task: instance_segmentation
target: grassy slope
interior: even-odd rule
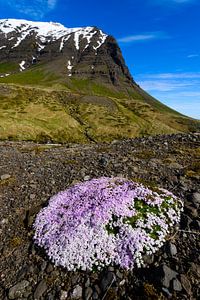
[[[43,66],[38,66],[23,72],[17,73],[0,79],[0,139],[28,140],[45,141],[50,140],[61,142],[67,141],[74,142],[85,142],[89,140],[102,141],[108,141],[120,138],[133,137],[141,135],[165,133],[170,133],[181,131],[195,130],[197,122],[179,114],[157,101],[147,94],[136,87],[135,89],[125,89],[120,90],[86,79],[79,79],[63,80],[64,76],[55,75],[43,68]]]

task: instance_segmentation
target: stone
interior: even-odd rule
[[[93,292],[92,288],[91,287],[87,287],[85,291],[85,300],[87,300],[91,299]]]
[[[148,265],[152,264],[154,261],[154,255],[153,254],[151,255],[144,255],[143,258],[145,264]]]
[[[107,289],[112,283],[113,282],[115,281],[115,277],[114,273],[110,272],[107,272],[103,278],[101,282],[101,287],[103,291],[103,292],[107,290]]]
[[[48,273],[51,273],[54,269],[53,265],[49,263],[46,269],[47,274]]]
[[[45,280],[41,280],[37,286],[35,291],[34,294],[34,300],[39,300],[44,293],[45,293],[47,289],[47,285]]]
[[[168,251],[171,256],[175,256],[177,254],[177,250],[176,246],[172,243],[169,243],[167,249],[168,247]]]
[[[61,290],[60,295],[60,300],[67,300],[68,298],[68,292],[64,290]]]
[[[200,221],[198,220],[193,220],[190,225],[190,228],[198,231],[200,230]]]
[[[0,175],[2,176],[0,177],[2,181],[5,180],[9,179],[10,177],[11,179],[11,175],[7,174],[2,174],[4,175]]]
[[[185,205],[185,210],[191,217],[196,218],[198,217],[198,213],[197,209],[189,205],[187,205],[186,207]]]
[[[174,279],[175,279],[178,274],[177,272],[171,269],[165,264],[162,267],[163,278],[162,281],[163,286],[169,288],[171,280]]]
[[[180,163],[175,162],[171,162],[169,165],[170,168],[175,169],[182,169],[182,165],[178,164]]]
[[[182,214],[180,223],[181,229],[188,229],[192,221],[192,219],[188,216],[186,214]]]
[[[99,159],[99,163],[102,167],[106,167],[107,166],[109,162],[107,158],[103,156]]]
[[[29,286],[29,282],[26,280],[22,280],[22,281],[18,283],[9,289],[9,291],[8,295],[9,299],[14,299],[23,297],[23,295],[25,291],[25,289]]]
[[[173,284],[172,282],[173,290],[177,291],[181,291],[182,290],[182,286],[179,280],[177,279],[173,279]]]
[[[117,269],[116,274],[119,279],[123,279],[123,273],[122,273],[118,270]]]
[[[77,299],[82,298],[82,287],[79,285],[77,285],[73,290],[71,295],[71,299]]]
[[[90,180],[90,176],[88,175],[84,177],[84,181],[86,181]]]
[[[200,193],[196,192],[192,194],[192,199],[191,200],[196,207],[198,208],[200,205]]]
[[[162,290],[164,293],[164,295],[165,293],[167,297],[171,298],[172,296],[172,295],[167,288],[162,288]]]
[[[44,272],[47,266],[47,262],[45,261],[43,261],[41,265],[41,271]]]
[[[190,282],[187,277],[183,274],[181,274],[180,277],[181,284],[184,289],[187,293],[188,294],[190,295],[191,293],[191,287],[192,289]]]

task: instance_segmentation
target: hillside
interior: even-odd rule
[[[123,58],[122,54],[114,38],[105,34],[96,27],[74,28],[66,28],[60,24],[8,19],[9,20],[0,20],[0,139],[19,140],[30,140],[42,142],[67,142],[111,141],[115,139],[132,138],[138,136],[157,134],[181,132],[198,131],[200,127],[200,122],[184,116],[164,105],[149,95],[138,86],[132,78]]]

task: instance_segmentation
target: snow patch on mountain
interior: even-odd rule
[[[19,64],[20,68],[20,72],[21,71],[25,70],[25,67],[24,67],[26,63],[27,62],[23,61]]]
[[[7,39],[11,40],[15,37],[17,39],[12,47],[15,48],[19,46],[23,40],[25,40],[27,36],[31,35],[35,35],[37,39],[38,47],[39,52],[44,48],[47,43],[61,39],[60,48],[60,52],[63,48],[66,41],[67,42],[72,35],[73,35],[75,47],[78,51],[80,48],[80,43],[84,38],[87,42],[85,49],[89,46],[93,37],[98,33],[97,40],[97,45],[95,48],[95,50],[101,46],[105,41],[108,36],[101,31],[97,31],[94,27],[89,27],[67,28],[60,23],[48,22],[38,22],[22,20],[12,19],[0,19],[0,33],[2,32]]]

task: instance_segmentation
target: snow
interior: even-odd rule
[[[0,78],[6,77],[10,75],[11,74],[7,73],[3,75],[0,75]]]
[[[60,48],[59,50],[62,51],[63,48],[65,43],[70,37],[70,35],[69,35],[65,37],[64,37],[61,39]]]
[[[98,46],[97,44],[96,48],[94,45],[93,48],[95,51],[102,46],[102,43],[103,45],[107,37],[106,33],[105,35],[100,29],[100,34],[102,35],[98,38],[101,39],[97,41]]]
[[[25,70],[25,67],[24,66],[26,62],[24,61],[23,61],[19,64],[20,68],[20,72],[21,71]]]
[[[37,43],[38,47],[38,50],[39,52],[45,48],[45,45],[40,45],[42,44]]]
[[[69,71],[69,72],[68,76],[72,76],[71,71],[73,67],[73,65],[72,65],[70,60],[68,60],[68,63],[67,68]]]
[[[19,45],[26,37],[27,36],[29,35],[29,32],[22,32],[22,33],[21,37],[18,38],[16,44],[11,48],[14,48],[18,46],[19,46]]]
[[[96,50],[105,42],[107,35],[101,31],[97,31],[94,27],[89,27],[67,28],[60,23],[48,22],[38,22],[30,21],[15,19],[0,19],[0,32],[4,32],[6,39],[8,34],[15,33],[17,34],[17,40],[15,44],[12,48],[16,48],[27,36],[34,33],[37,39],[38,46],[40,51],[45,48],[45,43],[52,41],[56,41],[61,39],[60,48],[60,52],[63,48],[65,43],[69,39],[71,35],[74,35],[74,43],[77,50],[81,49],[80,48],[80,44],[81,40],[86,40],[87,44],[85,46],[85,50],[91,42],[94,35],[98,34],[97,46],[94,46],[94,50]],[[12,37],[8,39],[11,40]]]
[[[6,46],[2,46],[1,45],[0,50],[4,48],[6,48]]]

